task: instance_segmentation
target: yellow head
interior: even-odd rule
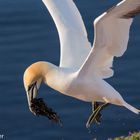
[[[31,65],[25,70],[23,78],[24,86],[26,91],[29,107],[30,111],[33,112],[31,109],[31,103],[32,101],[36,96],[40,86],[41,82],[45,80],[45,77],[46,75],[51,69],[50,63],[45,62],[43,61],[39,61],[41,62],[37,62]]]

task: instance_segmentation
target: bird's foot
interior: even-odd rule
[[[87,120],[86,127],[89,128],[90,127],[92,123],[97,122],[95,123],[100,124],[101,120],[101,116],[102,116],[100,112],[103,111],[101,110],[110,104],[108,103],[104,103],[106,104],[99,105],[93,113],[92,111],[92,113],[89,117],[88,122]]]
[[[99,112],[95,118],[95,122],[98,124],[102,123],[101,122],[101,120],[102,116],[100,112]]]
[[[95,122],[98,124],[102,123],[101,122],[101,118],[102,116],[100,112],[99,112],[95,119]],[[101,104],[97,102],[93,102],[95,103],[92,103],[92,111],[94,112],[100,105]]]

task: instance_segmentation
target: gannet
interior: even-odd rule
[[[27,95],[28,102],[31,112],[36,113],[32,110],[31,105],[32,99],[36,98],[39,88],[42,82],[49,86],[55,90],[65,95],[73,97],[86,102],[91,102],[93,105],[93,111],[88,120],[85,127],[89,127],[94,122],[99,122],[101,116],[100,112],[102,109],[110,104],[112,104],[125,107],[131,111],[137,114],[140,112],[140,110],[132,106],[125,101],[119,92],[114,89],[110,84],[105,81],[106,78],[113,76],[113,61],[114,57],[120,57],[123,55],[127,48],[129,37],[129,30],[134,18],[140,11],[140,0],[123,0],[119,3],[102,14],[94,20],[94,41],[93,45],[89,42],[86,29],[81,16],[73,0],[42,0],[48,10],[54,21],[58,31],[60,42],[61,52],[60,63],[59,67],[53,64],[48,62],[42,61],[37,62],[31,65],[26,69],[23,77],[24,85]],[[97,103],[101,102],[102,104]]]

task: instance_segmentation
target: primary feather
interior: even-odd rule
[[[93,48],[81,69],[81,74],[87,73],[87,75],[91,75],[91,73],[95,73],[103,78],[108,78],[112,76],[113,76],[113,74],[112,65],[114,56],[119,57],[123,55],[127,48],[129,37],[129,32],[134,16],[140,13],[140,0],[123,0],[118,4],[107,11],[100,16],[96,18],[94,22],[95,34]]]

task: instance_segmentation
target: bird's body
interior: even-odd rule
[[[85,75],[79,75],[79,71],[76,71],[76,72],[71,69],[61,68],[53,64],[46,62],[41,61],[31,65],[25,72],[24,77],[24,81],[28,81],[28,75],[27,73],[29,73],[37,76],[33,77],[36,79],[29,79],[31,81],[35,81],[39,78],[38,77],[40,78],[39,85],[40,83],[40,81],[44,81],[44,83],[52,88],[57,91],[65,95],[73,97],[83,101],[90,102],[96,101],[101,102],[109,103],[121,106],[126,106],[126,103],[118,92],[109,84],[97,75],[92,75],[93,77],[87,79]],[[131,107],[130,110],[134,112],[137,113],[140,111],[134,108],[131,110]]]
[[[47,62],[42,61],[35,63],[28,67],[24,74],[24,84],[27,94],[29,106],[32,98],[35,98],[40,85],[41,81],[44,81],[47,85],[63,94],[88,102],[98,102],[109,103],[125,107],[135,113],[138,114],[140,110],[137,109],[126,103],[118,91],[115,90],[111,85],[107,83],[104,79],[111,77],[113,74],[112,65],[114,57],[119,57],[123,55],[127,48],[129,37],[129,32],[133,19],[136,14],[140,13],[140,0],[124,0],[95,19],[94,23],[95,33],[94,42],[92,47],[88,40],[86,30],[80,14],[73,1],[74,0],[42,0],[48,9],[56,25],[59,34],[61,49],[61,54],[60,63],[59,67]]]

